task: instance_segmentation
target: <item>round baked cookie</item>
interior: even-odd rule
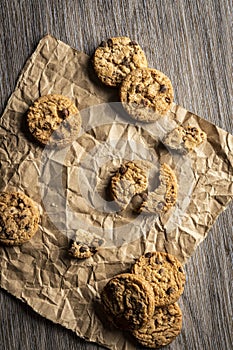
[[[182,293],[183,293],[185,281],[185,273],[183,269],[182,265],[175,256],[169,254],[164,252],[149,252],[139,258],[132,268],[132,273],[141,276],[149,282],[153,288],[154,294],[154,298],[155,306],[158,307],[166,306],[173,303],[178,300]]]
[[[101,294],[101,298],[105,311],[110,317],[114,325],[119,328],[125,330],[133,330],[141,328],[153,315],[154,311],[154,295],[153,290],[149,283],[141,277],[128,273],[115,276],[108,282]]]
[[[138,193],[145,191],[148,185],[148,180],[146,172],[140,167],[132,161],[130,161],[121,165],[120,169],[116,173],[111,179],[110,190],[113,197],[115,201],[121,209],[125,209],[130,202],[133,197]]]
[[[162,214],[166,212],[175,205],[177,200],[178,190],[177,179],[174,171],[170,167],[170,166],[165,163],[161,165],[159,178],[160,180],[160,185],[152,192],[150,192],[146,195],[145,195],[139,208],[138,207],[138,211],[146,214]]]
[[[102,42],[95,52],[93,58],[93,63],[95,71],[99,79],[106,85],[116,87],[114,86],[119,86],[128,73],[137,68],[147,67],[147,60],[143,51],[139,45],[134,41],[127,37],[114,37]]]
[[[175,303],[168,306],[161,308],[156,308],[153,316],[144,327],[141,328],[132,332],[133,335],[140,344],[146,347],[151,348],[157,349],[161,347],[165,346],[169,344],[180,334],[182,326],[182,314],[179,304]]]
[[[29,108],[27,116],[28,127],[31,133],[40,143],[45,144],[57,145],[62,146],[73,140],[79,134],[81,127],[81,117],[77,108],[69,98],[65,96],[55,94],[47,95],[38,98]]]
[[[164,74],[156,69],[146,68],[138,68],[129,73],[124,80],[120,88],[120,98],[124,108],[131,116],[133,118],[139,121],[148,122],[156,121],[163,116],[170,110],[174,98],[173,88],[170,79]]]
[[[1,192],[0,195],[0,243],[6,245],[19,245],[31,239],[31,238],[36,232],[38,228],[39,216],[39,212],[35,204],[29,197],[24,194],[20,192]]]

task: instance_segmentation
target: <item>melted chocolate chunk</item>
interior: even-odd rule
[[[81,253],[86,252],[88,251],[88,247],[82,246],[82,248],[81,246],[79,250]]]
[[[69,112],[68,109],[65,108],[63,109],[62,110],[58,112],[60,118],[65,119],[69,116]]]
[[[170,295],[175,291],[174,288],[170,287],[166,290],[166,294]]]
[[[100,45],[100,47],[107,47],[108,45],[106,41],[102,41]]]
[[[134,46],[139,44],[135,41],[131,41],[129,44],[133,46]]]
[[[168,88],[164,85],[160,85],[160,90],[158,90],[162,93],[164,93],[167,89]]]
[[[159,257],[156,257],[155,262],[157,264],[162,264],[160,265],[164,264],[157,258]]]
[[[127,169],[128,168],[124,165],[121,165],[120,170],[119,168],[120,174],[124,175],[126,173]]]
[[[114,46],[113,45],[113,43],[112,39],[108,39],[107,41],[107,45],[110,47]]]

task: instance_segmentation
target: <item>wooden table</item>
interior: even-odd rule
[[[49,33],[76,48],[90,54],[103,39],[112,36],[127,35],[139,42],[146,52],[150,66],[162,70],[172,79],[175,92],[175,101],[191,111],[218,125],[229,132],[233,132],[232,103],[232,35],[231,28],[233,4],[231,0],[123,0],[71,0],[67,1],[57,0],[1,0],[0,25],[0,112],[2,113],[8,99],[14,88],[21,69],[43,35]],[[222,214],[204,242],[198,248],[186,267],[187,281],[181,304],[184,316],[182,334],[166,349],[210,350],[214,349],[229,350],[233,348],[232,305],[232,264],[233,252],[232,248],[233,224],[232,205]],[[39,316],[27,306],[4,291],[0,290],[0,350],[98,349],[102,348],[79,339],[75,334]]]

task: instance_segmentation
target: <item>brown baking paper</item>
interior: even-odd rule
[[[1,141],[0,146],[0,190],[17,190],[25,192],[37,203],[41,214],[41,222],[38,232],[29,242],[19,247],[0,247],[1,273],[1,287],[28,304],[41,315],[74,331],[81,337],[112,349],[135,349],[135,343],[119,330],[111,329],[104,324],[99,299],[100,292],[109,278],[130,268],[135,259],[145,252],[157,249],[175,254],[182,262],[186,262],[198,245],[204,239],[220,213],[225,209],[233,195],[233,136],[209,122],[174,104],[170,113],[161,122],[144,124],[136,123],[128,118],[118,103],[110,103],[118,100],[117,90],[104,87],[95,77],[87,55],[76,50],[48,35],[41,40],[36,50],[26,64],[1,119],[0,132]],[[110,177],[123,160],[134,160],[147,170],[149,175],[149,191],[158,187],[159,164],[165,162],[173,168],[177,176],[179,187],[177,205],[161,218],[151,215],[135,215],[130,208],[120,213],[109,199],[107,190]],[[81,112],[83,123],[79,137],[70,146],[59,149],[38,146],[26,131],[25,112],[37,97],[50,93],[56,93],[68,96],[75,102]],[[198,126],[207,134],[207,140],[192,153],[184,154],[169,150],[162,142],[164,136],[179,124]],[[93,257],[81,261],[71,258],[68,254],[69,241],[81,227],[94,237],[100,237],[105,241]]]

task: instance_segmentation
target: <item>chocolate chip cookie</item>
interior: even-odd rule
[[[124,80],[120,88],[120,98],[124,107],[131,117],[139,121],[148,122],[155,121],[162,117],[170,110],[174,98],[173,88],[170,79],[164,74],[156,69],[146,68],[138,68],[129,73]]]
[[[177,200],[177,195],[178,191],[177,180],[176,176],[174,172],[170,167],[170,166],[165,163],[161,165],[159,179],[160,179],[160,183],[159,187],[152,192],[150,192],[144,197],[144,201],[142,198],[142,202],[137,211],[147,214],[156,214],[160,215],[168,211],[172,207],[174,206]]]
[[[29,130],[34,137],[42,144],[45,145],[49,143],[51,145],[64,146],[78,136],[81,128],[81,117],[77,108],[69,98],[61,95],[53,94],[38,98],[29,109],[27,116],[27,121]]]
[[[110,317],[115,326],[124,330],[134,330],[143,327],[153,315],[154,311],[154,295],[153,290],[149,283],[145,281],[142,277],[132,274],[127,273],[118,275],[111,279],[105,287],[101,295],[101,299],[105,310]]]
[[[148,180],[146,172],[140,167],[133,162],[130,161],[121,165],[121,166],[114,176],[112,177],[110,186],[110,190],[112,195],[114,199],[121,209],[125,209],[130,202],[133,197],[138,193],[145,191],[148,185]]]
[[[169,344],[180,334],[182,326],[182,313],[178,304],[174,303],[166,307],[160,308],[156,308],[153,316],[144,327],[141,328],[132,332],[133,335],[140,344],[146,347],[151,348],[157,349],[161,347],[165,346]]]
[[[150,283],[153,288],[154,292],[154,298],[155,306],[161,307],[166,306],[173,303],[178,300],[184,289],[185,279],[185,274],[182,265],[176,257],[167,253],[163,252],[149,252],[139,258],[137,262],[133,265],[132,269],[132,273],[143,277]]]
[[[24,194],[20,192],[1,192],[0,195],[0,243],[8,246],[15,245],[19,245],[31,239],[36,232],[38,228],[39,216],[39,212],[36,206],[33,201],[29,197]]]
[[[206,140],[207,136],[205,132],[203,131],[198,127],[196,127],[188,125],[189,126],[183,127],[185,126],[180,126],[176,128],[170,133],[167,135],[163,141],[163,143],[172,149],[190,152],[191,151],[192,151],[202,143]]]
[[[137,42],[133,41],[127,37],[114,37],[102,42],[95,52],[93,58],[93,63],[95,71],[99,79],[106,85],[115,87],[120,85],[122,81],[128,73],[137,68],[147,67],[147,60],[143,51]]]

